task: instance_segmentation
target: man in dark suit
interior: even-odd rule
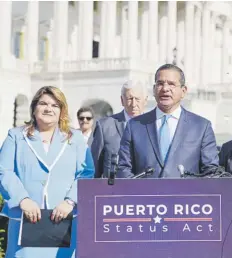
[[[219,165],[224,167],[225,169],[225,171],[232,173],[232,141],[229,141],[223,144],[219,153]]]
[[[178,67],[171,64],[167,64],[160,67],[157,71],[155,77],[154,94],[157,102],[157,106],[154,110],[130,120],[124,132],[121,143],[119,154],[119,164],[117,177],[125,178],[138,174],[148,167],[153,167],[155,171],[152,177],[169,177],[176,178],[181,176],[178,167],[181,164],[188,172],[203,172],[207,170],[218,166],[218,155],[214,132],[213,132],[210,121],[193,113],[189,112],[179,105],[188,90],[185,84],[185,77],[183,71]]]
[[[77,112],[77,118],[79,123],[80,129],[81,130],[84,137],[85,141],[88,145],[89,146],[91,146],[93,138],[92,133],[93,135],[94,119],[94,112],[92,108],[90,107],[81,107]]]
[[[140,82],[136,82],[131,80],[122,85],[121,96],[121,102],[124,109],[119,113],[115,114],[110,117],[106,117],[101,119],[97,121],[93,136],[94,138],[91,147],[91,149],[95,167],[95,178],[108,177],[109,170],[111,166],[111,154],[118,154],[121,138],[125,127],[127,122],[133,117],[137,116],[143,113],[147,102],[147,94],[146,87]]]

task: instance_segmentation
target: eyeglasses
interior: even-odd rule
[[[92,120],[94,118],[92,117],[84,117],[82,116],[77,118],[81,121],[84,121],[86,119],[88,121]]]
[[[154,86],[157,88],[159,88],[159,89],[164,87],[165,85],[166,84],[167,84],[169,88],[174,89],[178,87],[182,87],[182,85],[178,84],[174,83],[176,82],[170,81],[157,81]]]

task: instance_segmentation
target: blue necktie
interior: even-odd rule
[[[168,124],[168,119],[172,116],[170,115],[164,115],[162,119],[162,124],[160,128],[159,139],[160,149],[162,158],[164,162],[165,163],[169,149],[171,141],[170,136],[170,132]]]

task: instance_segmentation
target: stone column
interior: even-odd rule
[[[19,59],[24,60],[22,59],[27,59],[28,55],[27,57],[27,52],[25,38],[27,38],[27,27],[24,25],[23,25],[20,31],[20,39],[19,54]]]
[[[208,75],[209,63],[209,50],[210,40],[209,42],[210,36],[210,17],[211,13],[208,4],[208,2],[205,2],[203,7],[202,26],[202,48],[201,71],[201,86],[203,86],[203,87],[207,85],[208,81],[209,73]]]
[[[54,37],[53,54],[53,58],[57,60],[61,60],[61,61],[65,60],[67,56],[68,38],[68,1],[56,1],[58,2],[54,2]]]
[[[194,51],[193,56],[194,62],[193,77],[195,82],[197,86],[200,86],[200,73],[201,49],[201,11],[197,6],[194,19]]]
[[[137,40],[138,32],[138,1],[129,1],[128,4],[128,9],[129,7],[128,14],[128,55],[130,58],[135,57],[137,56],[138,50],[137,48],[138,44],[137,45],[138,39]]]
[[[193,74],[193,63],[194,43],[194,4],[191,2],[187,2],[186,0],[185,5],[185,50],[184,69],[187,83],[190,83],[191,85]]]
[[[106,29],[107,25],[108,25],[106,20],[107,16],[107,2],[105,1],[101,1],[100,4],[101,4],[100,9],[101,7],[100,16],[100,36],[99,53],[99,57],[101,58],[105,58],[106,54],[106,40],[107,36]]]
[[[180,68],[184,70],[184,60],[185,42],[185,11],[183,8],[178,14],[177,31],[177,53],[176,60],[177,64]]]
[[[141,58],[145,60],[147,60],[148,56],[148,44],[149,26],[149,21],[148,4],[145,0],[143,3],[142,1],[142,5],[141,24],[141,35],[140,39],[141,47]],[[155,46],[154,47],[155,49]]]
[[[216,62],[218,61],[214,59],[215,55],[215,46],[216,28],[216,19],[217,17],[215,12],[213,12],[211,13],[210,26],[210,40],[209,57],[209,72],[210,74],[209,78],[209,82],[212,83],[215,81],[215,76],[214,76],[217,72],[218,71],[214,71],[215,63]]]
[[[226,17],[225,17],[223,25],[222,38],[223,45],[222,46],[222,57],[221,62],[222,60],[221,71],[221,82],[226,83],[224,82],[228,82],[229,74],[229,57],[228,53],[229,53],[228,49],[230,45],[229,39],[230,37],[230,29],[229,22]]]
[[[39,4],[38,0],[33,0],[35,1],[28,1],[27,23],[27,47],[27,56],[30,63],[35,62],[38,60],[38,43],[39,23]]]
[[[163,65],[163,64],[167,63],[167,27],[168,23],[167,12],[167,3],[165,2],[161,2],[160,11],[159,28],[159,65]]]
[[[72,53],[71,60],[73,60],[73,61],[78,59],[78,28],[77,24],[74,24],[73,27],[71,34],[71,50],[72,48],[71,53]]]
[[[49,24],[49,29],[46,33],[46,36],[44,40],[45,48],[45,60],[51,60],[53,56],[53,48],[55,43],[54,38],[54,20],[52,19],[50,19]]]
[[[0,38],[1,36],[0,45],[0,57],[7,57],[11,55],[11,35],[12,27],[11,29],[12,19],[12,1],[0,1]]]
[[[124,58],[128,56],[128,6],[126,2],[121,2],[122,7],[121,8],[121,57],[125,57]]]
[[[79,9],[79,18],[80,38],[80,49],[79,47],[80,55],[80,59],[83,60],[88,60],[92,59],[93,41],[93,1],[80,1],[79,4],[80,8]]]
[[[168,23],[167,42],[167,61],[168,63],[172,63],[173,61],[173,51],[176,46],[177,19],[177,2],[175,1],[168,1],[167,4]]]
[[[157,41],[158,35],[158,1],[149,1],[148,6],[149,4],[148,17],[149,20],[148,25],[148,58],[152,61],[158,61],[158,56],[157,58],[158,50],[158,39]]]
[[[107,26],[106,30],[107,34],[106,43],[107,41],[106,48],[106,57],[109,58],[113,58],[114,56],[114,52],[116,36],[116,15],[117,1],[106,1],[107,7],[107,21],[106,19]]]

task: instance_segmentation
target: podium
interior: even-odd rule
[[[232,258],[232,178],[210,179],[203,179],[116,179],[114,185],[108,185],[107,179],[80,179],[78,183],[78,229],[77,258],[155,258]]]

